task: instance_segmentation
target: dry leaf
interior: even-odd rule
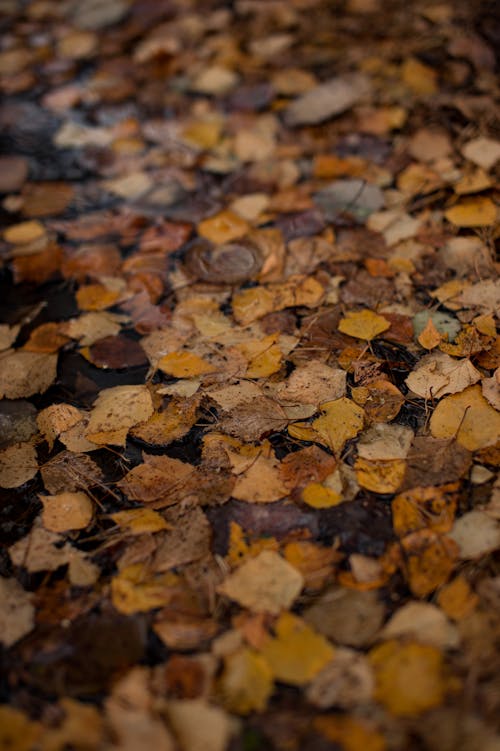
[[[455,626],[447,619],[445,614],[437,607],[430,603],[414,601],[410,601],[397,610],[382,630],[380,635],[383,640],[406,638],[422,644],[428,644],[441,650],[456,649],[459,645],[459,634]]]
[[[333,715],[316,716],[313,722],[314,728],[336,746],[340,746],[344,751],[386,751],[387,747],[385,738],[369,721],[356,717]]]
[[[166,708],[167,717],[182,751],[226,751],[233,731],[233,725],[230,718],[221,708],[211,705],[203,699],[168,701]]]
[[[91,522],[93,515],[93,505],[88,495],[82,492],[64,492],[58,495],[46,496],[39,495],[39,497],[43,505],[42,520],[43,526],[49,531],[58,533],[73,530],[86,528]]]
[[[239,500],[261,503],[268,503],[276,501],[288,495],[288,490],[281,477],[279,462],[273,457],[258,455],[244,471],[238,472],[236,482],[232,491],[233,497]]]
[[[472,451],[484,448],[495,444],[500,439],[500,415],[486,400],[483,396],[479,385],[471,386],[460,393],[448,396],[441,400],[432,414],[430,425],[431,432],[434,437],[446,439],[454,438],[462,445]]]
[[[14,399],[26,397],[45,392],[52,384],[56,378],[57,354],[42,354],[20,350],[16,351],[8,351],[0,356],[0,394],[2,398]]]
[[[0,641],[6,648],[10,647],[31,631],[34,627],[35,608],[32,602],[33,596],[24,590],[14,578],[8,578],[0,577]],[[2,733],[0,729],[0,749],[2,746]]]
[[[216,369],[210,363],[194,353],[186,351],[179,351],[170,353],[161,357],[157,364],[158,369],[167,374],[176,378],[191,378],[213,372]]]
[[[452,620],[459,621],[471,614],[475,609],[479,602],[479,597],[472,591],[470,586],[465,578],[460,573],[457,577],[443,587],[439,592],[437,598],[438,605],[446,614]]]
[[[104,444],[108,443],[124,445],[130,428],[149,419],[153,412],[153,404],[150,392],[145,385],[127,385],[101,390],[91,412],[85,435],[92,442],[98,444]]]
[[[24,442],[12,445],[0,451],[0,488],[17,488],[32,479],[38,473],[38,465],[36,449],[32,443]]]
[[[340,647],[335,650],[333,659],[313,678],[306,690],[306,697],[309,702],[321,709],[326,709],[332,707],[339,707],[344,709],[353,708],[360,704],[368,703],[372,699],[374,690],[374,678],[372,668],[366,656],[350,648]]]
[[[153,533],[170,528],[160,513],[148,508],[138,508],[114,513],[110,515],[112,519],[120,528],[125,530],[132,535],[139,535],[147,533]]]
[[[492,139],[481,136],[466,143],[461,150],[465,158],[486,170],[490,170],[500,159],[500,142]]]
[[[322,415],[312,422],[311,427],[317,436],[317,440],[330,448],[336,456],[340,454],[347,440],[356,437],[363,427],[364,417],[364,410],[346,397],[334,401],[323,403],[321,409]]]
[[[462,559],[474,559],[491,552],[500,547],[500,525],[498,521],[494,519],[484,512],[479,510],[474,510],[466,513],[457,520],[448,535],[458,546],[459,550],[459,557]]]
[[[371,591],[364,592],[339,588],[332,588],[323,594],[315,603],[304,612],[304,619],[320,632],[336,643],[356,647],[366,646],[372,643],[382,624],[384,618],[385,608],[375,592]]]
[[[279,614],[282,609],[290,607],[300,592],[303,586],[303,577],[295,568],[288,563],[276,552],[264,550],[256,558],[250,559],[241,565],[236,571],[229,575],[219,587],[218,591],[236,601],[241,605],[257,612],[267,612],[273,614]]]

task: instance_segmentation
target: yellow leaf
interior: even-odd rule
[[[267,503],[279,500],[287,495],[289,491],[281,476],[279,463],[277,459],[273,457],[267,457],[263,455],[259,455],[251,463],[245,471],[241,472],[238,476],[231,495],[238,500],[250,502]]]
[[[435,326],[431,317],[429,317],[427,324],[418,337],[418,342],[426,349],[430,350],[439,345],[443,337],[442,336]]]
[[[497,207],[489,197],[479,197],[477,198],[460,202],[446,211],[445,216],[448,221],[453,224],[460,227],[478,227],[489,226],[495,223],[497,218]]]
[[[340,454],[347,440],[355,437],[362,430],[364,421],[364,410],[348,398],[343,397],[339,399],[324,403],[322,407],[322,415],[312,422],[312,427],[317,435],[317,440],[331,448],[334,454]]]
[[[293,423],[288,426],[288,432],[290,436],[299,440],[314,442],[319,440],[318,436],[315,430],[307,423]]]
[[[137,508],[115,513],[110,515],[111,519],[120,527],[126,529],[130,534],[137,535],[148,533],[154,533],[158,531],[171,528],[170,526],[158,512],[147,508]]]
[[[208,362],[196,354],[185,351],[176,351],[163,356],[158,363],[158,368],[163,372],[177,378],[190,378],[209,373],[214,371],[214,367]]]
[[[144,612],[167,605],[173,595],[172,589],[178,581],[178,577],[170,572],[155,576],[150,573],[144,564],[140,563],[128,566],[120,571],[111,581],[111,597],[114,607],[121,613],[128,615],[139,612]]]
[[[338,330],[350,336],[368,341],[370,341],[378,335],[389,328],[391,324],[388,320],[372,311],[367,309],[359,311],[348,312],[345,317],[339,323]]]
[[[279,336],[275,334],[272,334],[260,340],[257,339],[249,340],[238,345],[236,347],[248,361],[248,367],[245,375],[248,378],[258,378],[270,376],[275,373],[280,369],[282,360],[282,353],[276,341]]]
[[[3,237],[5,241],[15,245],[20,244],[26,244],[41,239],[46,233],[45,227],[38,220],[30,220],[13,225],[5,230],[3,233]]]
[[[328,508],[339,504],[342,500],[342,496],[336,492],[318,482],[312,482],[305,487],[302,494],[302,500],[307,504],[315,508]]]
[[[392,506],[393,526],[396,534],[401,537],[416,531],[427,528],[442,533],[447,532],[452,528],[457,504],[457,484],[450,484],[442,486],[416,487],[399,494],[393,499]]]
[[[80,287],[76,293],[76,298],[79,308],[86,311],[98,311],[103,310],[114,305],[120,296],[119,290],[111,289],[102,284],[95,283]]]
[[[211,149],[218,143],[222,129],[222,120],[213,118],[212,119],[198,120],[194,121],[185,127],[182,133],[182,137],[186,140],[194,144],[201,149]]]
[[[262,286],[259,286],[239,291],[233,296],[232,303],[233,314],[237,322],[244,326],[266,315],[274,310],[274,301],[272,293],[266,288]]]
[[[458,575],[454,580],[447,584],[439,591],[437,599],[438,604],[447,615],[454,620],[458,621],[470,615],[475,609],[479,601],[479,597],[472,591],[467,581],[462,575]]]
[[[432,530],[423,529],[408,535],[401,540],[401,544],[404,555],[405,568],[404,572],[410,589],[416,597],[426,597],[446,582],[455,566],[458,556],[458,547],[454,541],[446,537],[440,536]]]
[[[405,60],[402,66],[401,73],[403,82],[417,95],[433,95],[437,90],[437,82],[436,84],[437,75],[433,68],[425,65],[415,58],[411,57]]]
[[[227,243],[239,238],[246,234],[250,230],[250,225],[242,218],[230,210],[224,210],[200,222],[198,226],[198,233],[212,242],[219,244]]]
[[[267,707],[267,702],[273,691],[274,684],[272,672],[266,660],[256,652],[247,648],[243,648],[229,655],[225,660],[224,670],[219,685],[225,707],[233,712],[244,715],[254,711],[262,711]]]
[[[375,698],[393,715],[405,717],[412,717],[441,704],[444,700],[448,686],[444,672],[443,655],[441,651],[433,646],[414,643],[401,644],[394,639],[374,647],[369,654],[369,658],[375,672],[376,680]]]
[[[333,565],[341,556],[333,546],[326,546],[303,540],[288,543],[285,547],[283,552],[287,561],[299,571],[303,575],[305,582],[305,587],[309,589],[321,589],[328,579],[331,577]]]
[[[304,685],[312,679],[334,657],[334,648],[324,637],[317,633],[301,619],[288,612],[284,612],[275,624],[275,637],[268,640],[261,649],[261,653],[269,665],[276,679],[286,683],[299,686]]]
[[[244,531],[238,523],[231,521],[230,526],[229,543],[226,558],[231,568],[235,568],[243,563],[246,559],[255,557],[263,550],[271,550],[278,551],[279,545],[275,538],[260,538],[251,542],[247,542]]]
[[[454,438],[467,449],[473,451],[493,445],[500,439],[500,413],[489,404],[482,394],[481,385],[475,385],[467,388],[460,393],[450,395],[441,400],[434,411],[430,421],[431,432],[434,437],[447,439]]]
[[[112,443],[124,446],[129,429],[133,426],[148,419],[153,414],[153,404],[151,395],[146,385],[125,385],[114,387],[101,391],[93,406],[85,434],[86,438],[96,444]]]
[[[0,708],[0,749],[3,751],[32,751],[41,733],[41,727],[38,723],[30,721],[26,715],[19,710],[3,704]]]
[[[314,728],[335,745],[335,747],[340,747],[344,751],[384,751],[387,747],[385,738],[374,728],[360,718],[338,715],[325,715],[316,717],[313,722]]]
[[[383,460],[368,460],[358,456],[354,466],[356,474],[356,478],[360,486],[376,493],[393,493],[397,491],[401,485],[406,471],[406,463],[403,459]]]

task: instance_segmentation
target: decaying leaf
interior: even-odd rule
[[[34,626],[34,621],[35,609],[32,601],[32,597],[29,593],[25,591],[15,579],[0,577],[0,640],[3,645],[8,648],[14,644],[20,639],[31,631]]]
[[[22,350],[12,351],[8,350],[0,356],[0,390],[1,396],[10,399],[22,398],[45,392],[52,384],[56,377],[57,355],[31,352]]]
[[[91,412],[85,435],[92,442],[98,444],[112,443],[120,445],[124,445],[129,429],[134,426],[149,419],[153,412],[153,402],[147,386],[118,386],[104,390],[100,393]]]
[[[457,360],[441,352],[436,352],[421,359],[417,368],[406,379],[407,386],[417,395],[427,399],[438,399],[446,395],[460,392],[480,380],[481,374],[472,364],[469,359]]]
[[[245,607],[258,612],[262,611],[278,615],[282,609],[290,607],[300,592],[303,586],[303,578],[299,571],[288,563],[278,554],[272,551],[262,551],[256,558],[248,560],[239,568],[225,579],[218,591],[236,601]]]
[[[221,677],[219,686],[225,706],[230,710],[244,715],[254,711],[261,711],[265,709],[274,687],[273,675],[271,669],[265,659],[255,651],[244,648],[229,655],[225,660],[223,673]]]
[[[17,488],[32,479],[38,473],[38,463],[36,450],[33,444],[29,442],[24,442],[12,445],[0,451],[0,487],[5,488]]]

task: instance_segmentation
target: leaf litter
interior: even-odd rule
[[[0,62],[1,189],[0,460],[0,634],[3,678],[0,690],[0,750],[45,751],[157,748],[163,751],[226,751],[299,749],[473,751],[499,747],[498,608],[500,381],[498,242],[497,20],[491,2],[384,4],[379,0],[260,2],[96,0],[84,3],[3,2]]]

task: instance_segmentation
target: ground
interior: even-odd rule
[[[500,342],[496,327],[500,301],[498,281],[499,60],[500,24],[495,4],[425,0],[86,0],[0,0],[0,109],[0,310],[0,751],[405,751],[499,751],[500,561]]]

